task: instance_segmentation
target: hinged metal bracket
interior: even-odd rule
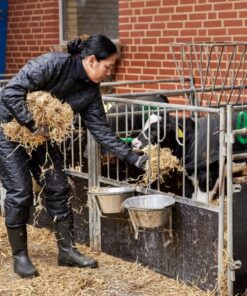
[[[234,193],[238,193],[241,192],[242,188],[241,184],[233,184],[233,191]]]
[[[235,141],[235,139],[233,133],[230,133],[229,138],[227,134],[225,136],[225,142],[228,143],[232,143],[232,145]]]

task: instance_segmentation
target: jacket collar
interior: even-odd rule
[[[75,71],[75,75],[78,80],[83,80],[85,82],[90,82],[90,80],[85,70],[80,56],[78,54],[76,57],[76,64]]]

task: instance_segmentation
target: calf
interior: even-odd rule
[[[219,173],[219,133],[220,129],[219,124],[219,115],[211,115],[209,118],[207,117],[198,118],[197,125],[193,119],[189,118],[180,119],[176,121],[174,117],[170,116],[167,112],[166,118],[156,117],[156,122],[152,121],[132,142],[132,147],[140,149],[151,143],[150,144],[160,143],[160,147],[169,147],[175,156],[182,160],[183,152],[185,152],[184,166],[185,174],[185,197],[192,198],[204,202],[211,201],[215,195],[217,190]],[[234,153],[247,151],[247,142],[235,141],[233,147]],[[197,161],[195,164],[195,145],[197,139]],[[234,130],[236,127],[236,121],[238,115],[237,112],[234,116]],[[209,178],[207,178],[207,160],[209,166]],[[210,122],[210,129],[208,134],[208,119]],[[209,151],[207,151],[207,140],[209,140],[209,146]],[[207,195],[207,184],[208,182],[209,194],[209,198]],[[194,178],[195,171],[197,171],[197,179]],[[159,140],[165,135],[164,139],[161,141]],[[209,152],[209,158],[207,159],[207,152]],[[184,142],[182,136],[186,137]],[[197,192],[195,192],[195,188],[197,188]]]
[[[134,136],[138,135],[140,131],[143,127],[143,109],[146,109],[143,106],[134,104],[116,103],[111,105],[111,106],[107,112],[109,125],[112,129],[112,130],[121,135],[125,135]],[[139,100],[163,103],[169,103],[166,97],[162,95],[149,95],[151,96],[135,97]],[[146,120],[148,115],[144,115],[144,119]],[[133,103],[134,103],[135,99],[133,97]],[[151,108],[151,110],[155,108]]]

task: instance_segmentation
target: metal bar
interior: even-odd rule
[[[187,148],[186,145],[186,123],[185,110],[183,110],[183,149],[182,154],[183,152],[182,163],[184,169],[185,167],[185,158],[186,152],[185,152]],[[182,185],[183,187],[182,192],[184,197],[185,195],[185,181],[186,177],[185,173],[186,173],[185,171],[187,170],[183,169],[183,183]]]
[[[210,70],[210,61],[212,53],[213,47],[211,47],[210,49],[209,58],[208,56],[208,61],[206,69],[206,73],[205,74],[203,83],[202,87],[201,102],[203,99],[203,95],[206,89],[205,87],[206,81],[208,74],[208,73]]]
[[[236,72],[234,79],[233,77],[234,81],[232,82],[232,86],[236,84],[235,83],[237,80],[238,75],[240,70],[240,68],[242,64],[243,58],[245,57],[246,53],[246,46],[245,46],[240,59],[239,66],[238,65],[237,74]],[[228,101],[227,103],[229,104],[233,91],[233,89],[232,89],[229,96]]]
[[[78,136],[79,142],[79,162],[80,172],[82,169],[82,130],[81,121],[81,117],[79,114],[79,138]]]
[[[210,122],[210,115],[208,112],[207,117],[207,140],[206,154],[207,152],[206,161],[206,186],[207,200],[207,204],[209,201],[209,170],[210,154],[210,127],[211,129]]]
[[[194,197],[197,201],[198,189],[198,185],[197,181],[198,169],[197,165],[198,163],[198,112],[195,112],[195,139],[194,160],[194,177],[193,175],[194,183],[194,191],[195,195]]]
[[[149,101],[149,102],[142,100],[138,100],[136,99],[134,100],[123,98],[120,96],[115,97],[107,95],[108,96],[103,96],[103,100],[106,102],[110,102],[125,103],[142,105],[158,107],[162,108],[166,108],[169,110],[179,110],[183,111],[183,110],[196,112],[204,112],[215,113],[219,113],[219,108],[206,107],[202,107],[185,105],[169,104],[165,103],[153,102]]]
[[[233,130],[232,132],[234,136],[237,135],[242,135],[247,134],[247,128],[241,128],[243,129]]]
[[[246,89],[247,87],[247,85],[241,86],[243,85],[239,86],[234,86],[233,88],[230,86],[219,87],[215,87],[214,90],[212,87],[202,88],[194,88],[175,90],[170,90],[164,91],[164,90],[149,92],[138,92],[134,93],[118,94],[108,94],[102,97],[116,97],[114,98],[121,97],[131,97],[148,96],[156,94],[162,94],[169,97],[170,96],[179,96],[189,94],[195,92],[202,93],[216,91],[223,91],[221,90],[228,91],[228,90],[231,91],[232,89],[239,90]]]
[[[233,147],[232,149],[233,138],[232,133],[233,109],[231,105],[228,105],[227,108],[227,248],[228,262],[229,260],[227,267],[227,278],[228,296],[233,296],[233,290],[234,272],[231,265],[233,258],[233,206],[232,208],[233,199],[232,168],[232,153]]]
[[[218,234],[218,283],[221,279],[221,277],[223,273],[223,264],[224,236],[224,209],[225,187],[225,173],[224,173],[226,153],[225,129],[225,124],[226,110],[223,106],[220,111],[220,125],[219,144],[220,144],[219,149],[219,214],[218,225],[219,229]],[[221,295],[220,292],[219,290],[219,295]]]
[[[213,82],[213,90],[215,88],[218,75],[219,72],[221,75],[220,68],[220,62],[221,64],[224,48],[224,47],[221,48],[220,57],[218,59],[216,74]],[[208,106],[209,104],[210,106],[213,97],[213,93],[214,93],[212,89],[212,91],[211,96],[209,102]]]
[[[214,46],[218,45],[216,46],[236,45],[247,45],[247,42],[239,42],[233,41],[235,42],[207,42],[195,43],[197,42],[193,43],[182,43],[184,42],[178,43],[170,43],[171,46],[184,46],[184,45],[188,46],[194,44],[192,45],[197,45],[202,47],[206,46],[211,47],[209,46]]]
[[[88,192],[89,217],[89,233],[90,245],[94,250],[101,251],[101,222],[94,196]],[[87,135],[88,143],[88,182],[89,188],[95,187],[99,187],[99,161],[98,144],[96,143],[94,138],[88,130],[88,137]]]
[[[219,98],[219,102],[220,102],[223,94],[224,89],[225,91],[225,87],[227,80],[227,79],[230,69],[232,63],[232,59],[235,53],[236,47],[235,45],[233,48],[233,49],[230,60],[228,64],[227,71],[225,77],[225,81],[224,79],[222,90]],[[230,87],[231,89],[233,88],[231,87]]]
[[[130,85],[135,84],[159,83],[163,83],[168,82],[166,83],[175,82],[180,82],[180,79],[178,78],[169,78],[171,79],[167,79],[149,80],[145,80],[129,81],[125,81],[107,82],[103,82],[99,85],[102,87],[111,86]],[[184,81],[190,81],[190,78],[184,78]]]
[[[233,160],[239,160],[243,159],[246,160],[247,158],[247,153],[243,153],[239,154],[235,154],[231,157],[233,157]]]
[[[170,47],[172,52],[173,58],[174,61],[176,66],[180,81],[180,82],[181,83],[183,90],[185,86],[184,83],[184,68],[181,69],[183,70],[181,70],[179,65],[175,56],[175,54],[173,46]],[[181,47],[181,56],[183,57],[182,51],[183,53],[183,47]],[[186,92],[185,95],[186,99],[188,102],[188,97]]]

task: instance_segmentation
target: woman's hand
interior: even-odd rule
[[[45,125],[43,126],[41,126],[36,129],[33,133],[33,135],[40,135],[45,137],[49,137],[49,127]]]

